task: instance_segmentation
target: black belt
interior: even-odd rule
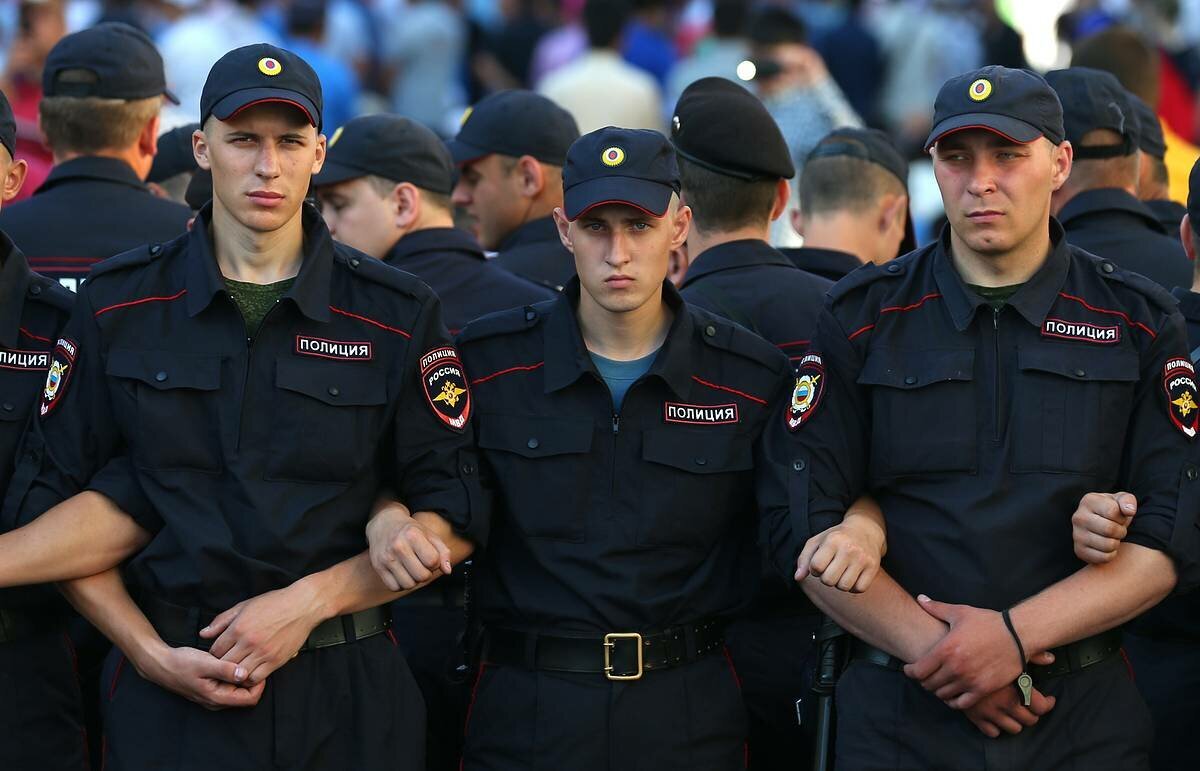
[[[1046,666],[1030,665],[1027,670],[1037,681],[1077,672],[1107,659],[1121,650],[1121,634],[1119,630],[1110,630],[1061,647],[1055,648],[1050,651],[1055,657],[1054,663]],[[894,670],[902,669],[904,662],[882,650],[859,640],[855,639],[852,648],[852,658]]]
[[[676,627],[652,634],[628,633],[610,633],[600,637],[564,636],[489,627],[484,633],[482,663],[522,667],[527,669],[585,673],[603,673],[608,680],[638,680],[646,670],[664,669],[693,661],[721,649],[724,643],[724,622],[710,620],[700,623]]]
[[[63,628],[63,618],[61,614],[54,613],[34,612],[23,610],[0,608],[0,644],[15,642],[27,638],[56,631]]]
[[[171,645],[209,649],[214,641],[201,638],[198,632],[212,621],[213,615],[200,609],[177,606],[155,598],[142,598],[138,603],[145,615],[164,641]],[[346,644],[381,634],[390,627],[391,617],[385,605],[329,619],[317,625],[309,635],[300,652]]]

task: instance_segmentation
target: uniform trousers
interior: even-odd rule
[[[0,769],[7,771],[83,771],[89,767],[81,697],[72,643],[65,631],[52,631],[0,644]]]
[[[1193,771],[1200,762],[1200,735],[1197,731],[1197,719],[1200,715],[1200,641],[1180,639],[1159,639],[1126,632],[1122,638],[1134,671],[1136,686],[1146,701],[1154,720],[1156,735],[1150,762],[1154,771]]]

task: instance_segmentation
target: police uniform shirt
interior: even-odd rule
[[[575,278],[556,300],[475,320],[458,337],[465,363],[472,374],[480,452],[497,485],[495,521],[486,551],[475,559],[475,596],[483,623],[512,629],[573,632],[652,631],[732,612],[749,599],[759,577],[756,526],[759,508],[787,505],[785,478],[772,482],[782,465],[771,461],[760,436],[769,422],[779,423],[778,407],[792,382],[785,357],[770,344],[719,317],[685,304],[671,285],[664,285],[664,297],[676,316],[649,371],[630,387],[618,412],[585,346],[575,317],[581,287]]]
[[[948,227],[939,241],[885,266],[868,266],[836,286],[819,325],[818,351],[802,362],[787,418],[802,446],[794,467],[800,507],[772,524],[777,569],[791,573],[804,538],[836,523],[849,504],[866,491],[876,495],[889,524],[885,569],[910,593],[924,592],[942,601],[996,609],[1009,607],[1077,571],[1082,565],[1073,554],[1070,517],[1084,493],[1129,490],[1140,504],[1125,541],[1166,552],[1177,562],[1181,585],[1196,561],[1194,513],[1200,503],[1195,434],[1200,424],[1194,372],[1182,323],[1170,296],[1149,281],[1066,244],[1061,227],[1051,219],[1052,252],[1038,272],[997,311],[966,287],[951,262]]]
[[[1142,201],[1143,205],[1153,214],[1165,231],[1168,236],[1174,236],[1178,234],[1183,217],[1188,213],[1185,206],[1173,200],[1158,199],[1156,200]]]
[[[129,165],[118,159],[89,156],[69,160],[55,166],[46,180],[30,199],[5,207],[0,212],[0,226],[25,253],[33,270],[57,280],[74,291],[95,262],[146,244],[170,240],[185,231],[192,212],[187,207],[151,194]]]
[[[136,588],[172,603],[216,612],[347,559],[365,549],[364,527],[376,496],[385,484],[414,511],[437,511],[461,531],[478,538],[487,521],[471,451],[470,399],[461,365],[443,326],[436,296],[416,279],[333,241],[315,209],[305,206],[305,257],[291,290],[270,310],[252,341],[218,271],[208,231],[212,207],[201,211],[191,232],[166,244],[144,247],[104,263],[83,286],[70,321],[56,343],[36,425],[46,446],[22,516],[36,516],[49,505],[78,491],[113,454],[127,452],[135,469],[133,478],[102,490],[155,536],[128,564],[126,574]]]
[[[779,251],[787,257],[800,269],[826,279],[835,283],[863,264],[856,255],[836,250],[805,247],[780,249]]]
[[[470,235],[456,228],[432,228],[409,233],[400,239],[383,259],[389,265],[414,274],[432,288],[441,301],[444,320],[452,335],[457,333],[471,320],[493,312],[530,304],[553,298],[554,291],[501,269],[487,261],[482,249]]]
[[[499,267],[533,282],[560,291],[575,274],[574,257],[562,244],[553,218],[548,216],[526,222],[505,238],[492,262]]]
[[[1141,274],[1168,290],[1178,286],[1190,286],[1192,270],[1180,243],[1177,230],[1167,232],[1154,214],[1128,192],[1113,187],[1079,193],[1063,207],[1057,216],[1071,244],[1115,263],[1126,270]]]
[[[738,323],[779,347],[795,362],[799,360],[809,345],[826,292],[833,286],[831,282],[797,269],[787,258],[764,241],[752,238],[722,244],[706,250],[690,265],[681,287],[681,293],[689,303],[706,309]]]

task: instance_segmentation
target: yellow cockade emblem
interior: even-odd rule
[[[1187,417],[1192,410],[1200,409],[1200,405],[1196,404],[1190,391],[1185,391],[1181,397],[1170,402],[1179,408],[1180,416]]]
[[[455,407],[460,397],[466,393],[466,389],[462,389],[455,386],[453,382],[448,381],[444,383],[441,392],[433,400],[443,402],[451,408]]]

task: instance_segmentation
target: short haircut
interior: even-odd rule
[[[1152,107],[1158,104],[1160,92],[1158,53],[1139,33],[1128,27],[1115,25],[1082,40],[1075,45],[1071,61],[1071,67],[1089,67],[1112,73],[1126,89],[1132,92]]]
[[[1075,159],[1070,176],[1072,187],[1088,190],[1115,187],[1135,187],[1138,179],[1138,153],[1133,152],[1129,155],[1100,159]],[[1107,129],[1097,129],[1084,134],[1075,149],[1097,146],[1106,146],[1118,144],[1122,138],[1117,132]]]
[[[427,204],[448,212],[452,210],[453,206],[450,195],[434,192],[417,186],[423,202]],[[367,175],[366,180],[379,196],[385,198],[391,195],[396,186],[401,183],[376,175]]]
[[[905,186],[896,176],[881,166],[868,160],[846,156],[827,156],[814,158],[805,164],[800,177],[799,188],[800,209],[803,216],[819,215],[848,210],[861,210],[873,205],[886,194],[907,195]]]
[[[730,231],[744,227],[768,224],[775,198],[777,179],[745,180],[717,173],[680,157],[677,161],[683,193],[687,203],[692,210],[695,224],[699,230],[710,232]]]
[[[55,154],[73,153],[86,154],[126,148],[134,143],[145,126],[158,115],[162,104],[162,96],[133,100],[124,100],[90,97],[49,96],[42,99],[39,106],[41,124],[49,146]]]
[[[606,48],[613,47],[618,39],[631,12],[630,4],[624,0],[587,0],[583,12],[583,22],[589,44],[591,48]]]
[[[1142,154],[1142,162],[1150,165],[1151,173],[1151,177],[1155,183],[1165,187],[1169,185],[1169,170],[1164,160],[1147,154]]]
[[[807,40],[807,31],[804,23],[800,18],[784,8],[773,6],[769,6],[756,13],[749,23],[748,36],[753,44],[761,46],[784,44],[805,44]]]

